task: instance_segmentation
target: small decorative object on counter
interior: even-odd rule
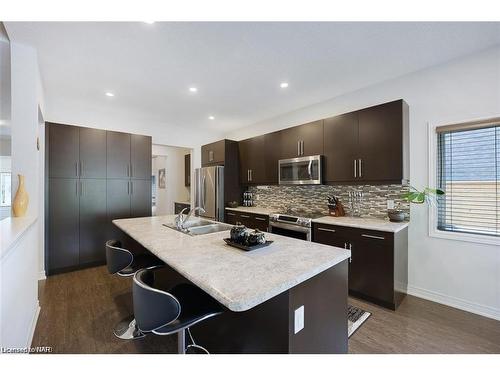
[[[359,217],[361,217],[361,208],[363,203],[364,197],[364,195],[362,191],[349,191],[349,200],[350,216]]]
[[[238,248],[247,251],[253,250],[270,245],[274,241],[266,241],[264,233],[258,230],[251,231],[247,230],[245,226],[238,223],[231,229],[230,234],[231,238],[225,238],[224,241],[230,246]]]
[[[345,213],[344,208],[342,204],[338,198],[334,196],[329,196],[328,198],[328,202],[329,214],[332,216],[338,217],[345,216]]]
[[[231,201],[227,203],[228,207],[233,208],[237,208],[239,204],[237,201]]]
[[[405,219],[405,214],[403,210],[401,209],[400,208],[400,203],[399,201],[394,209],[389,209],[388,212],[388,216],[390,221],[393,222],[403,222]]]
[[[246,238],[246,230],[247,228],[245,226],[238,222],[236,225],[231,228],[230,233],[230,237],[233,242],[238,243],[244,243]]]
[[[19,185],[14,199],[12,205],[13,213],[15,217],[20,217],[24,216],[27,210],[29,201],[29,197],[27,192],[26,192],[24,183],[25,179],[23,175],[18,174]]]

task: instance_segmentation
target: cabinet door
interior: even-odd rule
[[[151,190],[151,179],[147,180],[132,180],[130,189],[131,193],[131,217],[147,217],[151,216],[152,207]]]
[[[107,178],[130,178],[131,138],[130,134],[117,132],[107,131]]]
[[[403,155],[402,151],[403,139],[403,102],[399,100],[359,111],[359,156],[361,166],[357,168],[360,181],[400,181],[403,177]]]
[[[240,177],[241,183],[260,184],[267,183],[267,178],[266,159],[265,155],[266,151],[265,136],[261,136],[255,137],[239,142]]]
[[[237,213],[233,211],[227,210],[225,212],[225,222],[229,224],[235,225],[238,220],[237,219]]]
[[[251,214],[242,212],[238,212],[236,222],[238,222],[247,227],[253,229],[254,225],[254,222]]]
[[[49,223],[49,237],[48,262],[49,272],[58,269],[75,266],[79,265],[79,179],[49,178],[49,211],[48,215]]]
[[[191,156],[190,154],[186,154],[185,156],[184,165],[184,175],[185,185],[186,187],[190,187],[191,183]]]
[[[108,179],[106,188],[107,194],[106,192],[107,222],[107,227],[108,239],[115,239],[120,240],[123,242],[128,239],[124,232],[122,231],[111,222],[115,219],[128,218],[130,217],[130,180],[126,179]]]
[[[79,128],[74,126],[55,124],[50,123],[49,126],[49,177],[58,178],[73,178],[78,177],[79,167]]]
[[[202,156],[202,166],[218,164],[223,164],[225,159],[225,139],[217,142],[212,143],[202,146],[201,150]]]
[[[313,241],[319,243],[342,248],[348,248],[349,239],[351,232],[349,228],[315,223],[313,226]]]
[[[274,132],[265,135],[265,153],[264,151],[265,158],[266,176],[267,183],[272,184],[278,184],[278,171],[279,169],[278,162],[281,156],[280,152],[281,132]]]
[[[80,176],[84,178],[106,178],[106,131],[102,130],[87,128],[79,128],[79,139],[80,161]]]
[[[324,163],[325,181],[332,182],[339,182],[352,181],[356,179],[354,172],[354,163],[357,163],[358,141],[358,114],[356,112],[346,114],[329,118],[324,120]]]
[[[280,151],[280,155],[279,159],[286,159],[304,156],[319,155],[323,154],[323,120],[317,121],[283,130],[280,133],[281,139],[279,145]]]
[[[105,243],[107,239],[106,226],[106,179],[80,179],[80,186],[79,212],[80,244],[79,250],[80,258],[80,264],[92,263],[105,261]]]
[[[269,223],[269,216],[263,215],[254,215],[253,218],[253,225],[254,229],[258,229],[258,230],[267,232],[268,231]]]
[[[130,171],[132,179],[150,179],[152,172],[152,142],[151,137],[147,136],[137,135],[131,135],[131,171]]]
[[[298,133],[299,141],[302,142],[301,149],[301,156],[323,155],[323,120],[317,121],[302,125],[297,128]]]
[[[357,234],[352,239],[352,244],[349,280],[349,288],[350,290],[378,300],[393,303],[394,292],[393,275],[393,238],[391,234],[359,230],[356,230]]]

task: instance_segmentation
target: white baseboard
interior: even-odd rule
[[[38,280],[45,280],[46,278],[46,276],[45,271],[40,271],[39,274]]]
[[[31,345],[36,327],[39,315],[41,309],[38,299],[37,301],[30,329],[27,340],[27,344],[26,347],[30,349]]]
[[[500,309],[498,309],[450,296],[420,288],[408,285],[407,293],[414,296],[432,301],[469,312],[490,318],[497,320],[500,320]]]

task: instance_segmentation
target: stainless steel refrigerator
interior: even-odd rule
[[[224,221],[224,166],[213,166],[211,167],[196,168],[195,173],[195,207],[201,207],[206,211],[203,213],[199,212],[199,215],[208,218],[219,221]]]

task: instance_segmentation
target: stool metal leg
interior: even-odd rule
[[[185,330],[182,330],[177,333],[178,338],[178,354],[185,354],[186,350],[185,343],[186,345],[185,338]]]
[[[145,337],[145,334],[140,331],[137,326],[133,315],[124,319],[117,324],[114,329],[114,335],[118,338],[125,340],[132,340],[140,338]]]

